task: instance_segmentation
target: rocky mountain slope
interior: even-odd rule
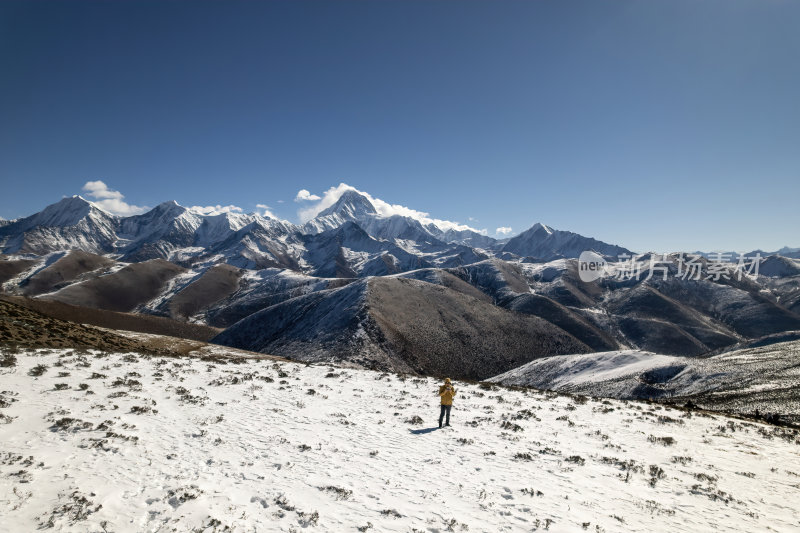
[[[453,375],[466,378],[481,379],[495,374],[494,369],[509,369],[529,360],[546,355],[588,352],[590,348],[558,327],[538,317],[506,311],[454,288],[402,278],[371,278],[349,284],[345,287],[320,291],[285,301],[250,316],[224,331],[214,342],[261,352],[287,356],[306,361],[337,361],[377,369],[418,373],[428,375]]]

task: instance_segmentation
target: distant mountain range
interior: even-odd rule
[[[407,216],[382,216],[367,196],[349,189],[332,205],[301,226],[254,214],[203,215],[173,202],[162,203],[144,215],[115,217],[80,197],[66,198],[29,217],[0,223],[0,288],[6,293],[64,305],[146,315],[218,328],[217,343],[310,361],[336,361],[357,366],[484,379],[545,356],[632,349],[693,358],[763,336],[800,329],[800,261],[793,258],[796,248],[766,255],[757,278],[728,275],[711,280],[708,260],[701,260],[700,280],[678,277],[679,256],[667,257],[669,277],[605,278],[587,284],[578,277],[577,256],[590,249],[612,261],[631,250],[539,223],[511,239],[498,240],[468,229],[453,229]],[[639,257],[640,268],[646,272],[648,257]]]
[[[506,243],[471,230],[456,231],[400,215],[381,216],[367,197],[349,189],[336,202],[307,223],[298,225],[255,214],[226,213],[218,215],[202,215],[174,202],[161,203],[146,214],[117,218],[78,196],[66,198],[29,217],[5,222],[0,228],[0,251],[5,254],[31,254],[39,256],[58,251],[75,250],[111,256],[121,261],[130,262],[163,259],[187,266],[198,263],[222,263],[249,269],[276,267],[324,277],[350,277],[393,274],[418,268],[458,266],[500,255],[506,258],[545,261],[566,257],[576,257],[586,249],[611,257],[629,250],[569,232],[553,230],[540,223]]]
[[[0,220],[0,253],[18,255],[31,254],[39,256],[54,252],[75,249],[98,254],[111,255],[122,261],[140,261],[159,258],[183,264],[209,261],[222,262],[243,268],[279,267],[317,275],[317,269],[330,270],[327,264],[332,246],[323,245],[340,242],[353,256],[344,255],[339,262],[355,275],[379,275],[426,266],[454,266],[492,257],[531,262],[544,262],[562,258],[577,258],[582,251],[591,250],[611,260],[632,252],[626,248],[567,231],[556,230],[539,222],[511,239],[498,240],[472,230],[447,229],[406,216],[381,216],[366,196],[354,190],[346,190],[335,203],[304,224],[297,225],[256,214],[227,213],[216,215],[204,215],[171,201],[160,204],[147,213],[126,217],[112,215],[79,196],[67,197],[31,216],[15,220]],[[800,248],[785,247],[776,252],[753,251],[765,256],[776,254],[792,258],[800,258]],[[705,257],[714,257],[710,252],[694,252]],[[727,252],[728,257],[737,257],[736,252]]]
[[[42,255],[72,249],[112,256],[127,263],[161,258],[187,266],[196,263],[221,262],[242,268],[255,269],[270,267],[285,268],[312,275],[346,277],[389,274],[425,267],[450,267],[467,264],[501,254],[505,257],[542,261],[578,256],[582,250],[593,250],[610,258],[629,250],[569,232],[554,230],[540,224],[506,242],[469,230],[442,229],[434,223],[425,224],[414,218],[399,215],[381,216],[367,197],[354,190],[347,190],[336,202],[307,223],[298,225],[255,214],[226,213],[218,215],[203,215],[181,206],[174,201],[162,203],[147,213],[126,217],[113,216],[79,196],[66,198],[29,217],[5,222],[0,228],[0,249],[1,253]]]

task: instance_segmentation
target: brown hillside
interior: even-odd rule
[[[589,347],[558,327],[538,317],[512,312],[447,288],[413,280],[380,278],[372,278],[369,283],[367,302],[370,315],[385,336],[386,348],[417,371],[429,375],[454,375],[465,378],[480,379],[488,377],[498,368],[510,369],[539,357],[558,354],[591,352]]]
[[[105,328],[169,336],[201,341],[208,341],[222,330],[213,327],[182,322],[167,318],[147,315],[132,314],[75,306],[52,300],[38,299],[32,299],[15,296],[0,296],[0,301],[5,301],[23,307],[52,318],[97,326]]]
[[[52,264],[41,270],[29,278],[23,289],[23,293],[29,296],[43,294],[49,292],[63,283],[72,281],[84,274],[108,267],[114,264],[113,260],[101,256],[78,250],[72,250]]]
[[[225,264],[220,264],[211,268],[196,280],[175,295],[168,304],[170,317],[181,319],[185,319],[229,296],[239,288],[239,281],[243,273],[241,269]]]
[[[27,260],[23,259],[17,260],[11,260],[0,254],[0,284],[4,283],[18,275],[34,265],[38,261],[32,260]]]
[[[90,348],[112,351],[151,351],[140,342],[93,327],[49,317],[30,309],[5,300],[0,300],[0,344],[10,346],[41,348]]]
[[[131,264],[117,272],[69,286],[57,292],[43,297],[78,306],[125,312],[131,311],[156,297],[166,285],[169,280],[187,270],[179,266],[161,259],[155,259],[145,262]]]

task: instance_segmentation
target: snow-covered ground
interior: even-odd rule
[[[658,354],[637,350],[617,350],[619,351],[600,352],[549,357],[535,360],[490,379],[492,381],[509,385],[518,385],[571,392],[582,385],[613,381],[637,376],[646,371],[658,368],[687,364],[689,358]]]
[[[286,362],[183,359],[64,350],[41,350],[17,353],[15,366],[0,367],[0,530],[13,532],[52,527],[59,531],[421,531],[432,532],[459,531],[797,531],[800,525],[797,495],[800,488],[800,439],[794,431],[717,416],[699,415],[642,403],[591,399],[458,383],[451,429],[437,430],[436,380]]]
[[[762,341],[769,344],[757,343],[708,357],[696,358],[665,355],[636,350],[625,350],[541,358],[489,379],[493,382],[509,386],[524,386],[576,394],[630,399],[637,398],[679,398],[691,397],[702,406],[749,415],[755,411],[778,413],[785,418],[797,422],[800,418],[800,344],[793,332]]]

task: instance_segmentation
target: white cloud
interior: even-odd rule
[[[496,230],[496,234],[501,235],[507,235],[511,233],[512,233],[513,229],[510,227],[498,227]]]
[[[326,191],[318,202],[306,208],[301,209],[297,212],[301,222],[304,223],[318,215],[322,211],[335,204],[344,192],[352,190],[368,198],[375,208],[379,215],[387,217],[397,215],[413,218],[424,224],[434,224],[443,230],[453,230],[460,231],[469,230],[481,233],[478,229],[452,221],[431,218],[428,213],[419,211],[397,204],[391,204],[344,183],[340,183],[337,187],[332,187]]]
[[[468,217],[468,220],[471,222],[478,222],[478,219],[477,219],[473,217]]]
[[[97,199],[122,199],[125,197],[118,191],[110,190],[106,184],[100,180],[95,181],[89,181],[81,188],[91,196]]]
[[[148,210],[150,208],[128,204],[124,200],[124,195],[118,191],[112,190],[101,180],[89,181],[81,188],[87,195],[93,198],[92,202],[102,209],[110,213],[117,215],[127,216],[139,214]]]
[[[317,195],[311,194],[309,190],[304,189],[298,190],[298,192],[294,200],[295,202],[310,201],[317,201],[322,199]]]
[[[219,205],[213,205],[211,206],[193,206],[189,208],[192,211],[204,215],[220,215],[220,214],[236,212],[239,213],[243,212],[243,208],[233,205],[229,205],[225,206]]]
[[[277,216],[272,213],[271,209],[268,205],[262,204],[257,204],[257,206],[256,207],[262,210],[261,215],[267,217],[272,218],[277,220],[278,218]]]

